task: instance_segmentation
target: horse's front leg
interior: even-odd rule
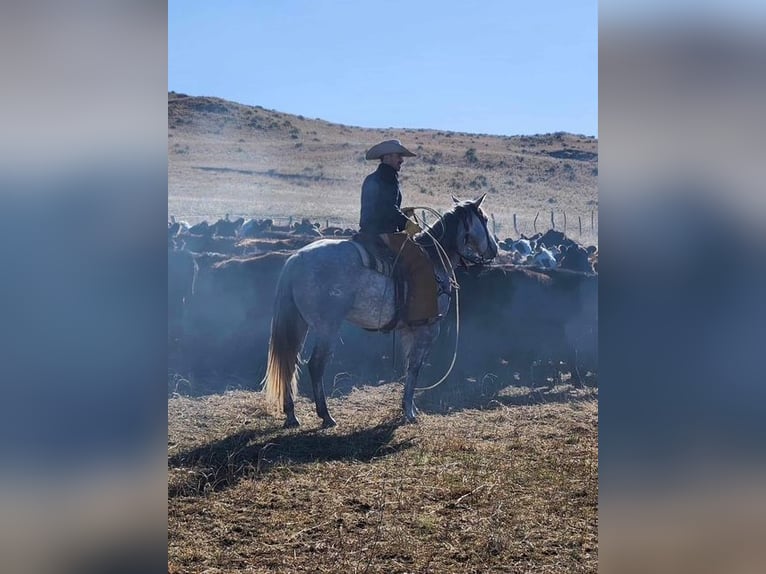
[[[438,325],[404,329],[402,333],[402,341],[404,349],[404,353],[407,358],[405,384],[402,405],[406,421],[410,423],[416,423],[418,411],[414,403],[414,392],[421,368],[439,331]]]
[[[327,406],[324,388],[323,379],[326,363],[332,353],[334,335],[323,335],[319,336],[308,364],[309,371],[311,378],[314,397],[317,415],[323,419],[323,428],[328,428],[336,426],[336,422],[330,414]]]

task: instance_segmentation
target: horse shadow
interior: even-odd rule
[[[403,423],[399,418],[368,428],[357,429],[347,433],[340,433],[337,428],[329,432],[317,429],[290,431],[283,431],[275,427],[262,430],[244,430],[228,437],[168,457],[168,468],[182,471],[182,480],[170,480],[168,486],[168,497],[189,496],[224,490],[234,486],[244,479],[255,479],[279,467],[334,461],[352,461],[367,462],[405,450],[414,445],[409,438],[398,442],[392,441],[396,429]]]

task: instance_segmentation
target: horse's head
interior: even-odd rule
[[[453,200],[456,204],[453,209],[460,219],[457,230],[456,245],[458,254],[464,259],[475,264],[484,264],[496,257],[498,253],[498,245],[494,237],[489,231],[487,226],[488,220],[487,216],[481,208],[481,204],[486,196],[485,194],[478,199],[461,201],[453,196]]]

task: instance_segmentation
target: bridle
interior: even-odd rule
[[[488,246],[492,244],[486,221],[480,215],[476,206],[471,207],[467,205],[463,204],[450,213],[461,220],[467,236],[470,230],[469,221],[472,215],[476,215],[481,220],[484,230]],[[476,255],[465,255],[459,251],[457,236],[450,242],[454,241],[455,249],[462,265],[467,268],[466,263],[481,265],[489,263],[491,259],[478,254],[478,247],[473,239],[466,243]],[[430,208],[426,207],[414,207],[413,210],[418,209],[424,209],[429,211],[442,221],[441,228],[441,235],[437,238],[432,235],[428,229],[424,229],[421,233],[430,238],[438,252],[438,246],[439,242],[446,232],[449,224],[447,224],[444,216]]]
[[[470,237],[469,241],[466,241],[466,246],[470,247],[471,252],[477,253],[476,256],[467,255],[458,251],[461,260],[478,265],[484,265],[492,260],[482,255],[478,254],[478,247],[474,239]],[[482,223],[486,238],[487,246],[491,246],[491,241],[486,222],[479,215],[477,210],[476,215]],[[469,220],[473,214],[469,213],[469,218],[461,217],[467,237],[470,229]]]

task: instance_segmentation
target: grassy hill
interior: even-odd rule
[[[192,223],[226,215],[280,219],[308,217],[312,220],[357,227],[361,181],[378,163],[364,160],[365,150],[380,140],[397,138],[419,156],[406,161],[400,174],[405,206],[426,206],[443,212],[451,203],[451,194],[464,198],[487,193],[486,209],[494,215],[496,234],[502,238],[517,235],[513,227],[513,214],[517,214],[518,232],[532,234],[536,215],[538,231],[550,228],[552,209],[557,230],[565,227],[568,234],[584,242],[597,242],[598,216],[597,174],[598,142],[596,138],[559,132],[553,134],[500,136],[405,128],[371,129],[336,124],[210,97],[194,97],[168,92],[168,213]]]

